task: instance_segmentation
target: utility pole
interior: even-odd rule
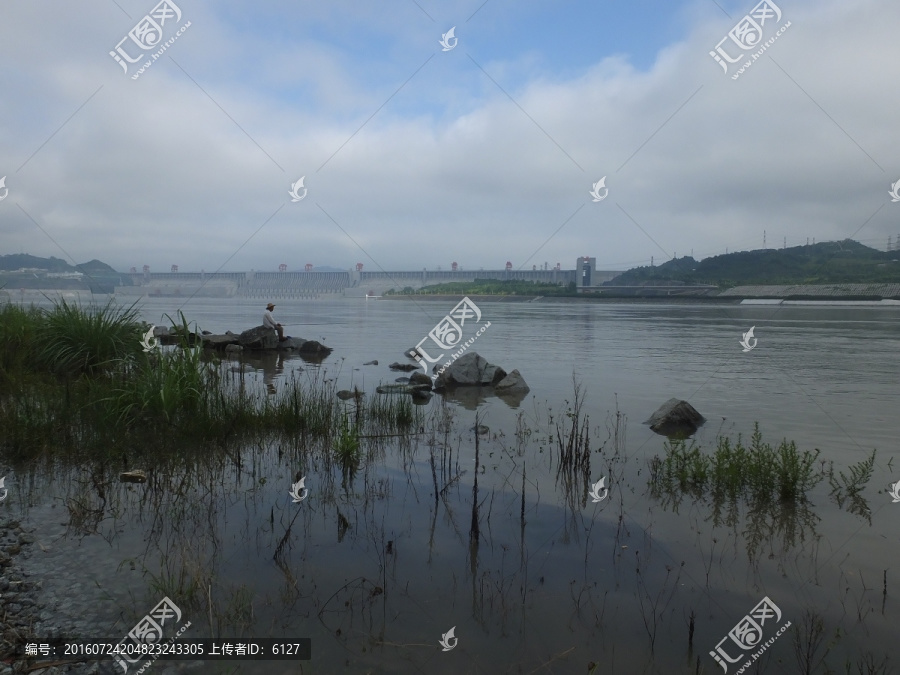
[[[765,249],[767,248],[766,243],[766,232],[764,229],[763,247]]]
[[[807,237],[806,241],[806,245],[809,246],[809,237]]]
[[[651,256],[651,267],[655,266],[654,265],[654,258],[655,257]]]
[[[890,234],[888,238],[887,251],[890,252],[892,251],[892,237]]]
[[[783,246],[783,250],[786,249],[786,236],[784,239]]]

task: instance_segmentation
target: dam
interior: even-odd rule
[[[126,297],[239,297],[265,299],[313,298],[340,295],[350,297],[378,296],[388,292],[416,291],[432,285],[454,282],[473,282],[477,279],[530,281],[538,283],[552,283],[565,286],[573,282],[579,287],[587,288],[597,286],[612,279],[622,272],[596,270],[596,258],[577,258],[576,269],[561,270],[559,264],[554,268],[514,270],[509,262],[504,269],[488,270],[461,270],[454,264],[449,270],[393,271],[364,271],[362,264],[345,271],[320,271],[309,265],[302,271],[267,271],[231,272],[179,272],[175,266],[171,272],[151,272],[146,266],[143,272],[132,271],[121,276],[132,284],[116,286],[115,295]]]

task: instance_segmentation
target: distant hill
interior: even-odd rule
[[[11,254],[0,256],[0,271],[13,271],[25,268],[29,268],[44,269],[51,272],[62,272],[77,271],[70,265],[63,260],[53,257],[47,258],[43,258],[26,254]]]
[[[82,290],[97,293],[113,293],[116,285],[132,285],[130,278],[122,275],[110,266],[96,259],[73,266],[61,259],[54,257],[45,258],[26,254],[10,254],[0,256],[0,287],[36,289]]]
[[[724,289],[740,285],[773,284],[870,283],[900,283],[900,252],[882,252],[848,239],[841,242],[827,242],[784,249],[767,249],[739,252],[711,257],[698,262],[691,257],[674,259],[660,265],[634,268],[603,284],[605,286],[627,286],[679,284],[713,284]]]

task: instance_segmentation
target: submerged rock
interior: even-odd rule
[[[326,346],[315,340],[303,340],[297,349],[298,353],[306,354],[323,355],[321,356],[332,354],[333,349]]]
[[[146,473],[142,470],[132,470],[120,474],[120,478],[123,482],[140,483],[146,482],[147,478]]]
[[[416,370],[420,367],[414,364],[401,364],[397,362],[392,363],[388,366],[392,370],[408,372]]]
[[[497,394],[526,394],[531,390],[528,386],[517,369],[515,369],[499,382],[493,386]]]
[[[431,388],[430,383],[426,385],[422,384],[417,385],[399,384],[381,385],[376,388],[376,392],[381,394],[392,393],[397,393],[420,394],[430,392]]]
[[[364,366],[371,365],[378,365],[378,361],[377,360],[373,360],[363,364]]]
[[[204,335],[202,339],[204,347],[222,350],[229,351],[229,347],[239,346],[237,337],[225,335]]]
[[[414,385],[423,384],[427,384],[430,388],[432,384],[431,378],[424,373],[417,372],[412,374],[408,379],[409,383]]]
[[[645,423],[649,425],[652,430],[663,435],[672,435],[680,433],[694,433],[705,421],[704,417],[686,401],[672,398],[657,409]]]
[[[336,393],[336,396],[342,400],[347,400],[355,398],[360,398],[365,395],[365,393],[357,389],[355,391],[341,390]]]

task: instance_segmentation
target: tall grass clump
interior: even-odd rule
[[[135,303],[128,307],[117,307],[111,299],[103,308],[84,308],[77,304],[70,304],[63,299],[54,302],[54,308],[44,312],[36,337],[39,362],[53,372],[64,375],[95,374],[130,356],[135,356],[141,351],[140,342],[139,312]]]
[[[404,394],[386,394],[373,397],[365,408],[365,417],[372,427],[373,432],[378,431],[384,433],[408,431],[417,421],[421,421],[421,416],[411,397]]]

